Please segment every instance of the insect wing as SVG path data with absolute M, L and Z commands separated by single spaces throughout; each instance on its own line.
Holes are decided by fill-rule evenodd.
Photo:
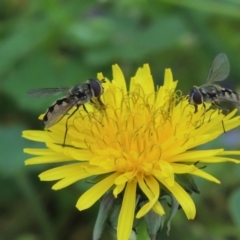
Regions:
M 77 104 L 78 100 L 69 98 L 64 98 L 57 101 L 57 102 L 50 107 L 44 116 L 43 121 L 45 128 L 48 128 L 54 125 L 62 119 L 68 112 L 73 106 Z
M 27 94 L 33 97 L 42 97 L 53 96 L 57 95 L 61 93 L 65 93 L 68 92 L 69 88 L 41 88 L 39 89 L 35 89 L 28 91 L 28 93 Z
M 208 84 L 217 81 L 221 81 L 227 78 L 229 74 L 230 70 L 230 66 L 229 61 L 227 57 L 224 53 L 221 53 L 217 55 L 213 61 L 212 66 L 209 72 L 209 73 L 206 84 L 207 82 Z

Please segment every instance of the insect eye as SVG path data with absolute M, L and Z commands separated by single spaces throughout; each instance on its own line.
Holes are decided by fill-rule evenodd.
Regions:
M 89 79 L 88 82 L 90 85 L 94 93 L 95 98 L 96 97 L 99 97 L 103 92 L 103 87 L 101 85 L 100 81 L 95 79 Z
M 203 103 L 202 94 L 197 90 L 195 90 L 192 95 L 192 99 L 195 104 L 199 104 Z

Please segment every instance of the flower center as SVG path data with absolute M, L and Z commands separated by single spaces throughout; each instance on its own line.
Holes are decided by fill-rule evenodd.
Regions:
M 80 132 L 81 140 L 84 141 L 88 149 L 96 156 L 101 155 L 101 161 L 97 162 L 98 165 L 107 166 L 115 166 L 115 169 L 122 172 L 129 171 L 143 172 L 146 174 L 151 174 L 153 169 L 158 168 L 160 160 L 163 154 L 161 145 L 168 137 L 173 135 L 172 133 L 171 120 L 169 116 L 170 107 L 169 100 L 161 106 L 156 109 L 155 102 L 155 92 L 151 95 L 145 95 L 136 88 L 136 90 L 124 96 L 119 89 L 109 89 L 104 95 L 104 102 L 107 108 L 103 111 L 93 111 L 90 115 L 90 119 L 87 126 L 85 118 L 79 118 L 80 124 L 75 128 Z M 107 100 L 108 96 L 112 101 Z M 111 99 L 113 95 L 115 99 Z

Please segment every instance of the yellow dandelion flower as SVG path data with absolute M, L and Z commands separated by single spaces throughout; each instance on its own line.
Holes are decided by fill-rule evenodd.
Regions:
M 188 219 L 194 219 L 196 212 L 194 202 L 183 185 L 178 180 L 177 176 L 188 174 L 200 177 L 219 184 L 218 180 L 197 166 L 196 162 L 207 163 L 231 162 L 238 163 L 236 159 L 226 156 L 233 155 L 240 155 L 240 151 L 226 151 L 222 148 L 206 150 L 193 150 L 198 146 L 209 142 L 224 133 L 223 128 L 228 131 L 240 125 L 240 117 L 234 117 L 236 110 L 225 116 L 217 111 L 209 108 L 205 111 L 202 107 L 195 115 L 193 106 L 189 105 L 186 99 L 180 97 L 176 92 L 177 81 L 173 81 L 171 70 L 166 68 L 163 87 L 155 88 L 149 66 L 145 65 L 137 70 L 136 75 L 130 79 L 130 87 L 126 86 L 124 76 L 118 65 L 113 65 L 113 81 L 109 80 L 100 73 L 97 78 L 107 80 L 103 85 L 105 91 L 101 98 L 106 107 L 105 111 L 98 109 L 92 105 L 86 104 L 87 112 L 80 108 L 69 120 L 66 144 L 63 148 L 63 139 L 66 129 L 66 116 L 47 131 L 24 131 L 23 136 L 31 140 L 46 143 L 46 149 L 24 149 L 25 152 L 36 156 L 25 161 L 25 165 L 49 163 L 64 163 L 63 166 L 53 168 L 40 174 L 40 179 L 44 181 L 57 181 L 52 188 L 57 191 L 78 181 L 91 177 L 102 176 L 96 183 L 79 198 L 76 205 L 79 210 L 83 210 L 89 208 L 105 194 L 111 190 L 116 199 L 122 195 L 122 202 L 117 223 L 117 240 L 127 240 L 131 234 L 134 218 L 140 218 L 146 215 L 150 210 L 162 216 L 166 213 L 159 199 L 163 191 L 168 191 L 180 204 Z M 136 205 L 137 188 L 146 196 L 147 201 L 135 213 Z

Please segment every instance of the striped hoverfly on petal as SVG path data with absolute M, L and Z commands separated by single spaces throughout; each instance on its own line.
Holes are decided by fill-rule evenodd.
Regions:
M 105 109 L 105 105 L 102 102 L 100 98 L 103 93 L 104 93 L 104 89 L 101 84 L 105 82 L 104 78 L 101 80 L 93 79 L 89 79 L 84 83 L 78 84 L 71 88 L 43 88 L 30 90 L 27 94 L 33 97 L 44 97 L 57 95 L 61 93 L 65 93 L 66 95 L 65 97 L 58 100 L 51 106 L 48 109 L 43 118 L 43 124 L 46 129 L 54 125 L 58 122 L 75 106 L 77 108 L 68 116 L 67 120 L 78 110 L 80 106 L 83 106 L 84 110 L 87 112 L 85 105 L 86 103 L 90 102 L 96 105 L 102 109 Z M 64 138 L 64 144 L 66 139 L 67 129 L 67 121 L 66 123 L 66 130 Z
M 195 107 L 195 114 L 198 110 L 198 105 L 202 104 L 205 110 L 205 103 L 210 103 L 214 106 L 218 108 L 223 109 L 223 107 L 218 103 L 222 101 L 229 102 L 240 105 L 240 98 L 239 94 L 234 91 L 230 89 L 224 88 L 216 84 L 212 83 L 225 80 L 228 76 L 230 71 L 230 66 L 229 61 L 227 57 L 224 53 L 219 53 L 215 58 L 210 69 L 206 84 L 199 87 L 195 86 L 191 89 L 187 96 L 189 103 Z

